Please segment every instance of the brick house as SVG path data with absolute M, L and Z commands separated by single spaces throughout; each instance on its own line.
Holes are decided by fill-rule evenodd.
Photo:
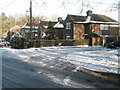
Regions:
M 65 34 L 64 39 L 72 39 L 76 40 L 83 39 L 91 39 L 89 38 L 93 35 L 91 34 L 96 34 L 100 36 L 105 36 L 114 37 L 119 36 L 119 30 L 118 23 L 114 20 L 104 15 L 97 14 L 93 14 L 92 11 L 88 10 L 90 11 L 87 11 L 87 16 L 82 16 L 72 15 L 68 15 L 65 20 L 65 32 L 64 32 Z

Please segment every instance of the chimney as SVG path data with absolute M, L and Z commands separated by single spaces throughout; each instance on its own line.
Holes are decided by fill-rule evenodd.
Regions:
M 92 11 L 90 10 L 89 10 L 85 13 L 87 13 L 87 16 L 91 16 L 92 15 Z
M 62 17 L 58 17 L 58 22 L 61 22 L 62 21 Z

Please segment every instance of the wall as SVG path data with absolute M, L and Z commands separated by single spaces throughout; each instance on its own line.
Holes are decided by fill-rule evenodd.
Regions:
M 57 31 L 58 35 L 58 39 L 64 39 L 64 29 L 59 29 L 58 27 Z
M 73 32 L 74 30 L 73 34 L 74 33 L 73 37 L 75 37 L 73 39 L 75 40 L 84 39 L 83 34 L 84 36 L 84 24 L 74 24 Z
M 101 35 L 102 33 L 102 31 L 100 29 L 100 24 L 91 24 L 92 33 L 97 33 Z
M 119 30 L 118 25 L 109 25 L 109 35 L 112 36 L 119 36 Z

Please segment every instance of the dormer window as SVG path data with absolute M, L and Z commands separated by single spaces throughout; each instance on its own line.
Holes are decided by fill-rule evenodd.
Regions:
M 71 29 L 71 22 L 67 22 L 66 25 L 66 29 L 68 29 L 66 30 Z
M 101 24 L 100 27 L 101 30 L 108 30 L 108 25 L 106 24 Z

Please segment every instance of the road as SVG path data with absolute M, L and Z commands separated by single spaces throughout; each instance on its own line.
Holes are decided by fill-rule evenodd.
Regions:
M 64 60 L 62 61 L 61 55 L 58 54 L 57 57 L 52 58 L 52 60 L 56 61 L 56 66 L 51 66 L 51 64 L 45 65 L 47 64 L 35 63 L 36 62 L 38 58 L 34 57 L 29 58 L 28 60 L 31 60 L 31 62 L 25 62 L 25 57 L 24 60 L 21 60 L 18 56 L 18 60 L 17 57 L 17 52 L 13 54 L 16 55 L 16 58 L 11 57 L 10 53 L 11 54 L 10 50 L 5 50 L 7 51 L 2 52 L 2 88 L 117 88 L 119 87 L 118 83 L 110 81 L 106 79 L 95 76 L 82 71 L 75 72 L 74 69 L 75 71 L 76 66 L 68 62 L 64 62 Z M 46 57 L 43 57 L 39 56 L 39 59 L 46 59 Z M 63 58 L 68 52 L 66 54 L 64 53 L 62 54 Z M 26 55 L 27 57 L 27 54 Z

